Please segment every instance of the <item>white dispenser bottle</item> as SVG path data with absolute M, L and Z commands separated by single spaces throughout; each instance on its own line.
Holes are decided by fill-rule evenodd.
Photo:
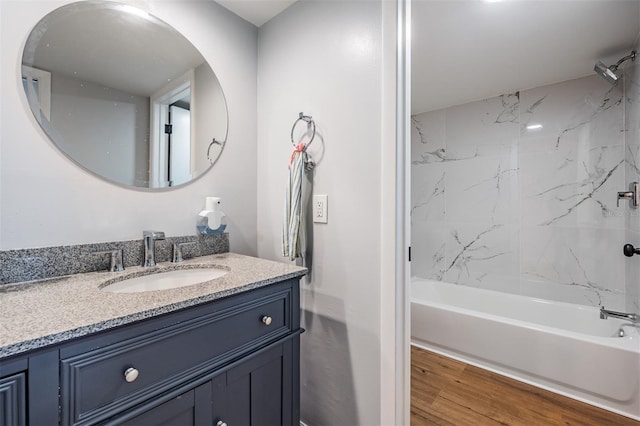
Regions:
M 205 209 L 200 212 L 197 217 L 197 229 L 199 234 L 219 234 L 223 233 L 226 227 L 226 216 L 220 208 L 221 202 L 221 198 L 217 197 L 206 197 L 205 205 Z

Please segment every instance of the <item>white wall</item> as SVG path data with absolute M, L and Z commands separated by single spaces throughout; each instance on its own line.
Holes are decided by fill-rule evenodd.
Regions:
M 198 1 L 130 1 L 135 5 L 145 8 L 186 36 L 201 52 L 219 78 L 227 99 L 230 121 L 228 143 L 214 168 L 197 181 L 184 187 L 158 193 L 124 188 L 103 181 L 77 167 L 52 145 L 33 117 L 28 107 L 20 82 L 20 64 L 24 43 L 32 27 L 48 12 L 71 1 L 63 0 L 23 1 L 3 0 L 0 4 L 1 97 L 0 132 L 0 250 L 141 238 L 142 229 L 164 230 L 168 236 L 195 234 L 195 216 L 204 206 L 204 197 L 213 195 L 223 197 L 224 209 L 228 216 L 231 248 L 235 252 L 256 254 L 256 153 L 255 146 L 256 122 L 256 28 L 214 3 Z
M 318 135 L 309 149 L 317 164 L 313 180 L 313 193 L 328 195 L 328 224 L 314 224 L 310 238 L 311 272 L 302 285 L 302 325 L 307 331 L 301 338 L 301 411 L 303 421 L 311 425 L 373 425 L 382 423 L 381 406 L 395 401 L 382 398 L 381 377 L 390 372 L 382 369 L 384 355 L 381 342 L 382 324 L 394 318 L 381 318 L 381 305 L 394 304 L 393 300 L 381 300 L 381 263 L 394 260 L 383 256 L 381 231 L 383 227 L 381 209 L 383 201 L 382 161 L 394 164 L 394 158 L 382 158 L 383 123 L 395 123 L 393 114 L 382 116 L 386 66 L 395 64 L 394 47 L 391 56 L 384 56 L 383 35 L 383 3 L 374 1 L 300 1 L 259 29 L 258 49 L 258 256 L 283 261 L 280 245 L 284 190 L 288 161 L 293 148 L 290 139 L 291 127 L 301 111 L 314 117 Z M 394 204 L 393 196 L 383 202 Z M 386 349 L 394 352 L 393 341 Z M 384 142 L 394 146 L 394 139 Z

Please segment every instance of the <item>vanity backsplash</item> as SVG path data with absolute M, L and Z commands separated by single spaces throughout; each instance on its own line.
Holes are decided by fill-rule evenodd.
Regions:
M 108 271 L 110 266 L 110 255 L 96 253 L 111 250 L 122 250 L 123 262 L 125 268 L 129 266 L 141 265 L 144 257 L 143 239 L 136 240 L 109 242 L 64 246 L 60 246 L 0 251 L 0 285 L 24 281 L 50 278 L 74 274 L 101 271 Z M 171 260 L 173 243 L 195 242 L 184 246 L 183 255 L 184 259 L 229 252 L 229 233 L 222 234 L 169 237 L 164 240 L 158 240 L 155 244 L 155 256 L 156 262 L 166 262 Z

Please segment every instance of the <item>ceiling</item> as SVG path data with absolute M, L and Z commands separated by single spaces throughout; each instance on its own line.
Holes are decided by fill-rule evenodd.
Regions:
M 412 112 L 419 113 L 593 74 L 593 66 L 598 59 L 610 65 L 629 52 L 640 30 L 640 0 L 508 0 L 488 2 L 480 0 L 412 0 Z M 50 47 L 38 53 L 42 60 L 46 54 L 47 69 L 75 75 L 95 75 L 105 70 L 95 61 L 72 62 L 68 55 L 61 54 L 54 46 L 72 46 L 79 59 L 97 57 L 101 41 L 110 40 L 104 47 L 117 46 L 120 59 L 112 61 L 123 75 L 140 75 L 143 68 L 149 88 L 142 91 L 148 93 L 157 82 L 153 82 L 153 71 L 189 62 L 193 67 L 204 60 L 188 41 L 178 36 L 144 47 L 146 51 L 158 47 L 161 52 L 149 52 L 151 57 L 161 58 L 163 64 L 135 65 L 142 34 L 133 34 L 128 31 L 149 31 L 150 19 L 120 12 L 118 20 L 98 14 L 76 21 L 62 17 L 63 24 L 55 32 L 51 26 L 46 36 L 56 40 L 41 44 Z M 258 27 L 291 5 L 297 0 L 215 0 Z M 173 55 L 164 55 L 169 45 L 172 52 L 192 52 L 194 56 L 173 61 Z M 126 88 L 115 83 L 111 86 L 138 93 L 140 89 Z M 127 20 L 138 20 L 139 24 L 129 26 Z M 107 22 L 114 22 L 115 28 L 102 26 Z M 125 70 L 123 64 L 133 64 L 131 70 Z M 112 9 L 98 13 L 115 13 Z M 94 67 L 84 71 L 83 66 Z M 86 34 L 78 38 L 74 34 Z M 134 82 L 130 77 L 123 80 Z
M 259 27 L 297 1 L 298 0 L 214 0 L 218 3 L 239 16 L 256 26 Z
M 541 86 L 593 74 L 595 61 L 601 60 L 609 65 L 630 52 L 640 29 L 640 2 L 636 0 L 509 0 L 488 2 L 479 0 L 412 0 L 412 113 L 420 113 L 520 90 Z
M 517 91 L 591 75 L 596 61 L 601 60 L 610 65 L 629 53 L 640 30 L 640 0 L 412 0 L 412 112 L 419 113 Z M 297 0 L 214 0 L 259 28 Z

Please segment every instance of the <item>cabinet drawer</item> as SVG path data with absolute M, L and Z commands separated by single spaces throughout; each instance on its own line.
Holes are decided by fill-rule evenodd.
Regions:
M 212 313 L 116 344 L 61 360 L 61 396 L 63 424 L 86 424 L 101 420 L 117 412 L 130 407 L 213 368 L 238 357 L 255 347 L 274 340 L 290 332 L 291 327 L 290 302 L 290 291 L 283 291 L 253 302 L 233 306 L 217 312 L 213 303 Z M 128 383 L 125 377 L 125 370 L 137 369 L 138 377 Z

